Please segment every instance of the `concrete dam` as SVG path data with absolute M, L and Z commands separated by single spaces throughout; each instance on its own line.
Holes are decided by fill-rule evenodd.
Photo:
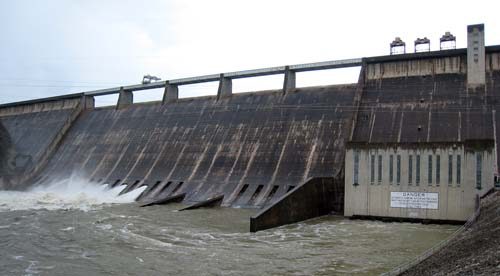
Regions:
M 180 201 L 192 207 L 220 205 L 226 207 L 263 208 L 259 214 L 251 218 L 251 230 L 256 231 L 333 212 L 346 215 L 453 221 L 465 221 L 474 210 L 475 200 L 493 186 L 499 163 L 497 133 L 499 117 L 496 111 L 500 94 L 500 46 L 484 46 L 484 25 L 468 26 L 468 48 L 402 54 L 259 69 L 121 87 L 0 105 L 0 189 L 19 190 L 77 176 L 111 186 L 126 185 L 125 193 L 143 186 L 148 186 L 137 200 L 146 204 Z M 358 83 L 300 88 L 295 87 L 296 72 L 350 67 L 361 66 Z M 283 89 L 278 90 L 233 94 L 231 80 L 273 74 L 284 74 Z M 177 90 L 183 85 L 219 80 L 218 95 L 180 99 Z M 133 103 L 133 91 L 165 88 L 163 102 Z M 119 93 L 117 106 L 94 107 L 94 97 Z

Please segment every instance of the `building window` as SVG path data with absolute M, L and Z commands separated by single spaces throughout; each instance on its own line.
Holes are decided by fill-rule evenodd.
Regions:
M 378 183 L 380 185 L 382 181 L 382 155 L 378 155 Z
M 354 184 L 359 184 L 359 151 L 355 150 L 354 153 Z
M 440 160 L 440 155 L 437 155 L 436 158 L 436 185 L 439 186 L 440 182 L 440 171 L 441 167 Z
M 401 177 L 401 156 L 399 155 L 397 155 L 397 173 L 396 177 L 397 185 L 400 185 Z
M 392 184 L 394 180 L 393 175 L 393 155 L 390 155 L 389 158 L 389 180 L 390 184 Z
M 448 183 L 450 187 L 452 185 L 453 175 L 453 155 L 449 154 L 448 157 Z
M 431 185 L 432 183 L 432 173 L 433 167 L 432 165 L 433 159 L 432 155 L 429 155 L 428 158 L 428 184 Z
M 412 184 L 412 180 L 413 176 L 412 178 L 413 164 L 413 160 L 412 155 L 409 155 L 408 166 L 408 184 L 410 185 Z
M 476 153 L 476 188 L 480 190 L 481 188 L 482 182 L 481 184 L 482 172 L 482 154 L 480 153 Z
M 371 156 L 370 165 L 370 183 L 372 184 L 374 183 L 375 175 L 375 155 L 372 154 Z
M 457 158 L 456 163 L 457 168 L 456 177 L 456 181 L 458 187 L 461 183 L 461 156 L 462 155 L 458 154 L 456 160 Z
M 419 186 L 420 180 L 420 155 L 417 155 L 416 158 L 416 173 L 415 173 L 416 175 L 415 182 L 417 186 Z

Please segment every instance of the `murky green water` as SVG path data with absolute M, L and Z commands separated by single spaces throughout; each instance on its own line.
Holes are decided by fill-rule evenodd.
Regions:
M 249 233 L 249 218 L 256 210 L 231 209 L 227 208 L 205 209 L 177 212 L 181 205 L 157 206 L 142 208 L 133 203 L 94 205 L 90 208 L 76 209 L 58 203 L 60 208 L 38 209 L 23 208 L 19 210 L 2 201 L 11 200 L 12 196 L 0 193 L 0 227 L 0 259 L 1 275 L 344 275 L 377 275 L 417 255 L 451 234 L 457 227 L 453 226 L 350 220 L 339 217 L 327 217 L 256 233 Z M 46 202 L 35 201 L 37 208 Z

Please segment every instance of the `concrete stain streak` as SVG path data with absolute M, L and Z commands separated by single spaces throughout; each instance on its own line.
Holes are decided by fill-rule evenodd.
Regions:
M 462 129 L 461 131 L 462 121 L 462 114 L 460 111 L 458 114 L 458 139 L 456 140 L 461 141 L 461 135 Z
M 168 144 L 169 143 L 164 143 L 161 148 L 153 162 L 153 163 L 149 168 L 144 177 L 144 179 L 148 179 L 159 161 L 162 156 L 164 151 L 166 148 Z
M 104 179 L 107 181 L 109 181 L 109 177 L 117 167 L 118 165 L 125 155 L 126 152 L 130 145 L 130 143 L 128 143 L 123 149 L 119 157 L 113 166 L 109 171 L 107 175 L 106 175 Z
M 239 149 L 236 156 L 235 160 L 224 181 L 225 183 L 229 182 L 229 180 L 234 171 L 234 167 L 235 169 L 237 162 L 238 164 L 239 158 L 240 158 L 244 143 L 242 143 L 239 147 Z
M 174 165 L 165 179 L 165 180 L 169 180 L 174 172 L 178 165 L 178 164 L 183 156 L 184 151 L 187 146 L 187 144 L 185 143 L 182 148 L 178 156 Z
M 240 180 L 239 184 L 243 183 L 247 177 L 250 169 L 253 164 L 255 157 L 259 148 L 260 145 L 257 141 L 257 143 L 252 145 L 253 149 L 252 153 L 251 154 L 247 165 L 243 175 Z
M 398 134 L 397 142 L 400 143 L 401 141 L 401 137 L 403 125 L 404 116 L 404 112 L 401 112 L 401 116 L 400 123 L 399 127 Z
M 431 119 L 432 115 L 432 111 L 430 110 L 428 113 L 428 121 L 427 132 L 427 136 L 426 141 L 429 142 L 430 142 L 431 125 L 432 120 Z
M 275 182 L 277 174 L 280 168 L 283 158 L 285 152 L 288 144 L 290 135 L 293 131 L 294 131 L 295 127 L 293 119 L 292 122 L 290 124 L 289 130 L 286 137 L 280 153 L 280 155 L 274 171 L 270 181 L 269 180 L 269 184 L 271 184 Z
M 318 142 L 318 139 L 315 139 L 315 141 L 310 150 L 308 155 L 306 169 L 303 175 L 302 180 L 304 182 L 306 181 L 310 171 L 313 160 L 314 154 L 315 153 Z
M 113 136 L 116 134 L 119 138 L 118 143 L 112 146 L 107 147 L 107 149 L 99 163 L 95 168 L 93 173 L 92 174 L 92 178 L 101 168 L 102 164 L 109 159 L 113 159 L 115 156 L 111 152 L 115 149 L 122 147 L 122 145 L 130 141 L 126 138 L 128 137 L 127 133 L 120 135 L 120 133 L 108 133 L 104 136 L 106 137 L 103 139 L 104 142 L 109 141 L 114 141 L 115 139 Z M 94 151 L 92 151 L 92 152 L 87 160 L 87 162 L 89 161 L 91 156 L 93 155 Z M 107 180 L 111 173 L 110 173 L 103 179 Z M 116 163 L 114 168 L 113 166 L 113 171 L 116 167 L 117 165 Z M 84 166 L 82 166 L 81 170 L 83 170 Z
M 147 148 L 149 143 L 146 143 L 143 147 L 142 149 L 136 158 L 136 159 L 133 165 L 128 171 L 128 172 L 124 178 L 124 179 L 128 179 L 131 174 L 139 163 L 144 157 L 144 153 L 146 149 Z
M 370 126 L 370 132 L 368 141 L 371 142 L 372 140 L 372 136 L 375 123 L 376 118 L 376 114 L 372 109 L 372 114 L 373 114 Z
M 496 111 L 494 108 L 492 111 L 493 133 L 494 139 L 495 142 L 494 147 L 494 152 L 497 153 L 498 153 L 497 142 L 496 123 Z M 494 172 L 498 172 L 498 154 L 495 154 Z
M 218 145 L 216 152 L 213 157 L 211 161 L 210 165 L 205 175 L 204 176 L 202 181 L 205 182 L 207 179 L 211 171 L 213 166 L 221 151 L 223 147 L 223 145 Z

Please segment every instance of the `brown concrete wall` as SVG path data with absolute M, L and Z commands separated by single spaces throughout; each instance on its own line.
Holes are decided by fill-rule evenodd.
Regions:
M 43 102 L 43 101 L 31 103 L 22 104 L 6 105 L 0 105 L 0 117 L 4 117 L 24 114 L 44 112 L 73 109 L 77 107 L 81 100 L 80 96 L 79 97 L 56 100 Z
M 426 144 L 410 145 L 377 145 L 362 147 L 351 146 L 346 152 L 345 175 L 345 216 L 366 216 L 441 220 L 466 221 L 474 211 L 476 195 L 481 196 L 493 187 L 493 174 L 495 153 L 492 147 L 485 149 L 466 149 L 463 144 L 453 145 Z M 391 207 L 391 192 L 411 192 L 438 193 L 438 209 L 401 208 Z M 479 152 L 482 157 L 482 174 L 481 189 L 476 188 L 476 156 Z M 354 150 L 359 151 L 359 179 L 357 185 L 354 184 Z M 396 179 L 397 168 L 396 158 L 399 154 L 401 158 L 401 181 L 397 184 Z M 457 184 L 457 166 L 456 159 L 457 155 L 461 155 L 461 181 Z M 428 182 L 428 155 L 433 156 L 432 171 L 432 182 Z M 416 155 L 420 155 L 420 183 L 416 183 Z M 448 157 L 451 153 L 453 158 L 452 165 L 452 181 L 448 182 Z M 436 158 L 439 154 L 440 158 L 440 183 L 436 182 Z M 382 156 L 382 173 L 381 182 L 378 181 L 378 155 Z M 389 171 L 389 159 L 391 154 L 393 158 L 393 182 L 390 182 Z M 374 182 L 371 182 L 371 155 L 375 156 Z M 409 155 L 412 155 L 412 182 L 409 181 Z
M 374 80 L 386 78 L 393 78 L 408 77 L 423 76 L 445 74 L 467 74 L 467 59 L 466 52 L 460 53 L 455 52 L 449 56 L 444 55 L 438 56 L 430 56 L 421 53 L 422 58 L 416 58 L 412 55 L 407 55 L 399 60 L 395 59 L 377 62 L 368 62 L 366 68 L 367 74 L 366 76 L 367 80 Z M 486 63 L 486 71 L 500 70 L 500 56 L 498 52 L 488 52 L 485 57 Z
M 333 212 L 342 213 L 344 196 L 344 183 L 341 177 L 332 178 L 313 178 L 302 184 L 293 190 L 284 195 L 273 204 L 266 208 L 250 219 L 250 231 L 255 232 L 287 224 L 293 223 L 320 216 L 329 214 Z

